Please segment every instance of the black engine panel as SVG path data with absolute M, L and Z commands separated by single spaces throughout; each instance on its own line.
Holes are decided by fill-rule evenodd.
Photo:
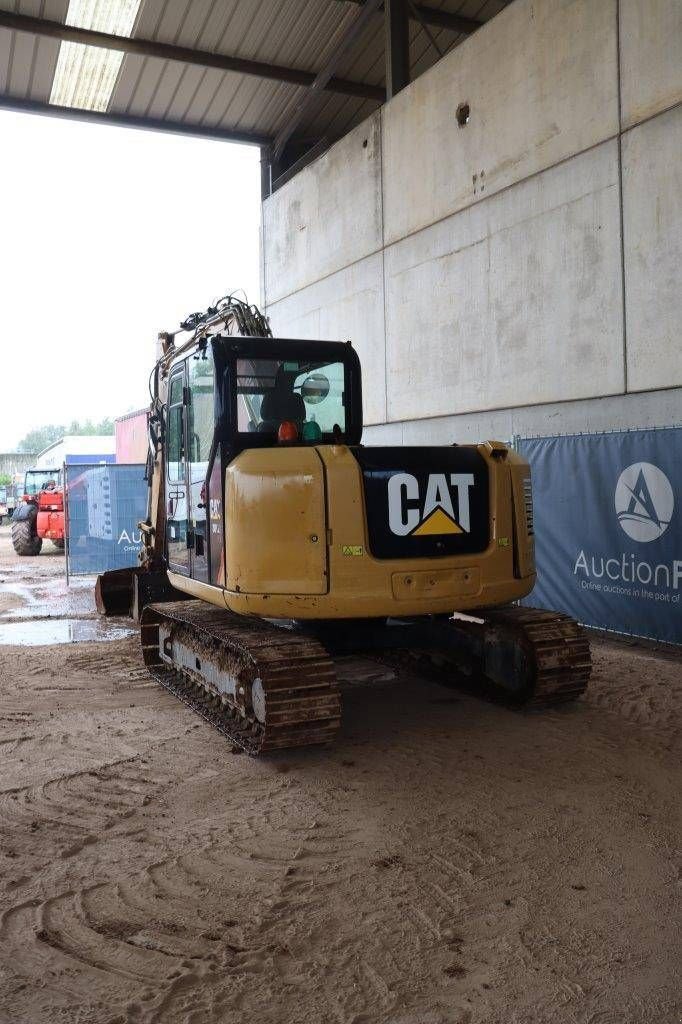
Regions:
M 388 559 L 448 556 L 479 553 L 488 547 L 490 534 L 489 487 L 487 464 L 476 449 L 454 447 L 355 447 L 351 449 L 362 470 L 368 525 L 370 553 L 375 557 Z

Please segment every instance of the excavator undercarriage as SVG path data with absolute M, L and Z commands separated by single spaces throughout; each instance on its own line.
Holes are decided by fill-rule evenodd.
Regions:
M 141 630 L 144 660 L 154 678 L 247 753 L 255 755 L 283 748 L 330 743 L 340 724 L 341 710 L 335 658 L 357 653 L 383 661 L 398 670 L 427 676 L 445 685 L 468 685 L 480 695 L 516 708 L 542 709 L 572 701 L 585 692 L 591 669 L 589 646 L 584 630 L 567 615 L 530 608 L 509 608 L 483 612 L 485 621 L 450 620 L 444 617 L 427 621 L 361 624 L 354 632 L 354 623 L 278 624 L 245 618 L 192 601 L 148 605 L 142 613 Z

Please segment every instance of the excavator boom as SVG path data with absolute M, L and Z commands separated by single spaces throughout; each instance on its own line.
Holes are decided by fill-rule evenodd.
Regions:
M 168 371 L 171 363 L 213 333 L 222 332 L 227 336 L 272 337 L 269 322 L 257 308 L 233 294 L 227 294 L 202 313 L 189 313 L 176 332 L 160 332 L 157 338 L 161 352 L 150 376 L 151 402 L 148 417 L 149 446 L 147 455 L 146 478 L 148 486 L 147 513 L 145 520 L 139 523 L 143 543 L 139 566 L 107 571 L 98 576 L 94 589 L 97 611 L 104 616 L 129 616 L 139 621 L 143 607 L 153 601 L 166 601 L 182 599 L 183 595 L 174 589 L 168 580 L 165 554 L 166 534 L 166 519 L 164 457 L 165 413 L 168 395 Z

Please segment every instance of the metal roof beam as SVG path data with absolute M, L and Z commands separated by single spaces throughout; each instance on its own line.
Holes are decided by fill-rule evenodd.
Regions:
M 410 17 L 414 19 L 435 27 L 446 29 L 459 34 L 471 34 L 481 27 L 485 23 L 476 19 L 463 16 L 443 10 L 430 7 L 426 5 L 414 3 L 414 12 L 410 11 Z M 364 6 L 366 0 L 336 0 L 336 2 L 349 2 Z
M 280 188 L 296 174 L 314 160 L 324 153 L 329 147 L 329 140 L 323 137 L 314 144 L 297 160 L 293 163 L 280 175 L 271 182 L 270 194 Z
M 270 137 L 262 133 L 254 133 L 228 129 L 210 128 L 183 122 L 124 114 L 86 110 L 8 96 L 0 94 L 0 108 L 18 112 L 43 115 L 71 120 L 108 124 L 121 127 L 155 131 L 260 146 L 268 146 L 271 141 Z
M 408 85 L 410 80 L 409 25 L 408 0 L 384 0 L 386 85 L 387 99 L 391 98 Z
M 281 153 L 286 143 L 322 90 L 326 89 L 338 65 L 361 36 L 371 18 L 382 6 L 381 0 L 366 0 L 360 12 L 348 29 L 337 47 L 296 106 L 277 135 L 273 145 L 273 154 L 276 160 Z
M 136 37 L 125 37 L 73 26 L 45 19 L 7 11 L 0 11 L 0 27 L 12 30 L 143 56 L 202 66 L 308 87 L 312 86 L 319 77 L 314 73 L 299 69 L 184 47 Z M 328 91 L 374 100 L 379 103 L 385 100 L 385 92 L 381 87 L 329 76 L 323 88 Z

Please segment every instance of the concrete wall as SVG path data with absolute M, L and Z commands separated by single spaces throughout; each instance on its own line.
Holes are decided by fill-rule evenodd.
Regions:
M 682 2 L 675 0 L 518 0 L 272 196 L 263 205 L 263 292 L 275 334 L 352 340 L 363 361 L 367 441 L 433 441 L 682 422 L 682 351 L 679 328 L 682 204 Z M 455 113 L 466 102 L 471 114 L 462 128 Z

